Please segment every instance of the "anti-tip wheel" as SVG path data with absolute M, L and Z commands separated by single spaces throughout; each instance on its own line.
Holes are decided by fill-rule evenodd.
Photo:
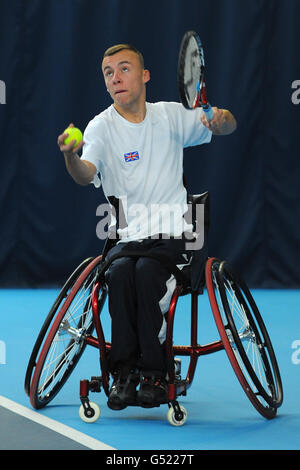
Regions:
M 185 408 L 181 405 L 180 406 L 180 410 L 182 414 L 181 420 L 180 418 L 179 420 L 173 407 L 173 406 L 170 407 L 167 414 L 167 418 L 170 424 L 174 426 L 181 426 L 186 423 L 187 417 L 187 412 Z
M 99 419 L 100 415 L 100 408 L 97 404 L 93 402 L 89 402 L 89 408 L 91 409 L 85 410 L 85 409 L 83 405 L 80 406 L 79 411 L 79 415 L 82 420 L 87 423 L 91 423 L 95 422 Z

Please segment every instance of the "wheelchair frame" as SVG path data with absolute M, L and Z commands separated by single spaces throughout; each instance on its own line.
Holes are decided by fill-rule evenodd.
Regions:
M 186 391 L 191 385 L 193 380 L 197 363 L 199 356 L 210 354 L 225 349 L 221 340 L 204 345 L 198 344 L 198 293 L 191 293 L 191 338 L 190 345 L 180 346 L 173 345 L 173 329 L 175 313 L 177 302 L 182 290 L 182 286 L 177 286 L 172 296 L 167 316 L 166 349 L 166 353 L 168 368 L 168 402 L 172 404 L 173 408 L 179 407 L 175 399 L 180 395 L 186 395 Z M 90 381 L 86 380 L 82 380 L 80 384 L 80 398 L 82 403 L 86 410 L 88 410 L 88 397 L 89 391 L 100 391 L 101 385 L 108 397 L 109 393 L 109 373 L 106 367 L 106 355 L 112 345 L 106 341 L 100 319 L 100 314 L 98 306 L 99 291 L 101 287 L 101 283 L 99 281 L 95 283 L 92 294 L 92 303 L 93 319 L 97 335 L 97 337 L 89 336 L 86 339 L 86 344 L 99 349 L 102 375 L 100 378 L 94 377 Z M 174 368 L 175 356 L 190 356 L 190 362 L 187 375 L 186 380 L 178 380 L 178 373 L 176 373 L 176 365 Z
M 166 349 L 166 354 L 168 369 L 168 397 L 167 402 L 169 406 L 168 420 L 172 424 L 178 426 L 184 424 L 187 414 L 185 408 L 180 405 L 177 400 L 178 396 L 186 394 L 187 390 L 192 384 L 199 356 L 207 355 L 225 349 L 230 362 L 241 385 L 252 404 L 262 416 L 268 419 L 274 418 L 283 400 L 283 394 L 280 374 L 274 351 L 267 331 L 253 298 L 244 282 L 230 269 L 231 274 L 245 292 L 258 322 L 258 327 L 251 316 L 249 332 L 245 329 L 241 336 L 250 337 L 250 341 L 255 342 L 259 340 L 258 348 L 260 348 L 263 359 L 263 365 L 266 370 L 266 377 L 267 385 L 271 390 L 271 396 L 263 390 L 257 377 L 253 378 L 251 367 L 246 365 L 247 375 L 242 371 L 239 363 L 241 359 L 237 357 L 232 344 L 233 340 L 229 336 L 222 320 L 214 291 L 212 279 L 210 275 L 213 265 L 217 264 L 219 268 L 224 269 L 224 263 L 215 258 L 209 258 L 206 263 L 205 274 L 210 303 L 214 317 L 221 339 L 201 346 L 198 342 L 198 304 L 199 292 L 191 292 L 191 314 L 190 345 L 173 345 L 173 331 L 176 307 L 179 298 L 184 290 L 183 286 L 177 285 L 172 296 L 167 316 Z M 85 379 L 80 382 L 80 398 L 82 405 L 82 419 L 92 421 L 96 410 L 90 406 L 89 397 L 89 392 L 100 392 L 102 387 L 108 397 L 109 393 L 109 373 L 106 367 L 106 355 L 110 348 L 110 343 L 106 342 L 100 319 L 99 302 L 99 294 L 101 287 L 101 282 L 97 281 L 94 286 L 92 294 L 92 304 L 93 320 L 98 337 L 88 336 L 85 343 L 100 350 L 100 366 L 102 373 L 102 377 L 92 377 L 91 381 Z M 175 356 L 186 356 L 190 358 L 187 374 L 184 380 L 176 371 L 176 361 Z M 264 351 L 265 347 L 268 351 L 268 358 Z M 242 362 L 248 359 L 242 356 Z M 130 406 L 138 406 L 139 402 Z M 93 407 L 97 406 L 93 402 Z
M 179 426 L 185 423 L 187 415 L 185 408 L 176 399 L 181 395 L 185 395 L 193 381 L 198 358 L 225 349 L 229 360 L 240 383 L 250 401 L 260 414 L 268 419 L 274 418 L 284 399 L 280 374 L 274 351 L 266 328 L 251 293 L 244 282 L 225 261 L 221 261 L 215 258 L 205 258 L 205 270 L 201 269 L 202 279 L 196 290 L 185 284 L 184 277 L 177 267 L 167 260 L 162 260 L 169 266 L 177 281 L 177 285 L 173 293 L 167 315 L 166 352 L 168 375 L 168 398 L 166 402 L 169 406 L 168 419 L 172 425 Z M 99 406 L 89 400 L 89 392 L 100 392 L 102 387 L 108 397 L 110 376 L 107 366 L 107 354 L 111 346 L 105 339 L 100 317 L 107 293 L 103 274 L 113 260 L 121 256 L 150 256 L 145 253 L 123 252 L 106 263 L 101 256 L 90 258 L 81 263 L 64 285 L 46 319 L 34 346 L 28 365 L 25 378 L 25 389 L 34 408 L 41 408 L 51 401 L 63 386 L 78 362 L 86 346 L 90 346 L 99 350 L 100 367 L 102 375 L 80 381 L 80 417 L 87 422 L 94 422 L 100 415 Z M 206 285 L 212 312 L 221 339 L 203 345 L 198 344 L 198 298 L 202 293 Z M 191 295 L 190 345 L 173 345 L 173 333 L 175 314 L 178 298 L 187 294 Z M 84 306 L 80 321 L 73 326 L 69 325 L 68 311 L 79 290 L 94 271 L 98 270 L 89 287 L 90 293 L 88 304 Z M 70 341 L 59 358 L 56 369 L 40 384 L 48 354 L 55 340 L 66 334 Z M 177 356 L 185 356 L 190 358 L 186 378 L 181 379 Z M 261 364 L 261 369 L 257 374 L 248 356 L 248 348 L 254 348 Z M 92 321 L 86 329 L 84 323 L 89 316 L 90 309 L 92 314 Z M 71 359 L 67 357 L 74 347 L 75 352 Z M 92 335 L 93 326 L 96 331 L 96 336 Z M 237 313 L 232 310 L 237 304 Z M 62 378 L 56 378 L 63 372 Z M 242 345 L 247 342 L 247 349 Z M 65 364 L 65 355 L 68 360 Z

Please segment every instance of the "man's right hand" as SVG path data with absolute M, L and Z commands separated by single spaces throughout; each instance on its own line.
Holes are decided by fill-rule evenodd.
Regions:
M 83 140 L 76 146 L 73 145 L 77 142 L 74 140 L 69 143 L 70 144 L 65 145 L 64 140 L 68 137 L 68 133 L 63 133 L 58 136 L 57 143 L 60 149 L 67 157 L 71 156 L 75 154 L 81 149 L 84 144 Z M 74 127 L 74 123 L 70 123 L 68 127 Z
M 65 145 L 64 141 L 68 135 L 67 133 L 63 133 L 58 136 L 57 143 L 61 151 L 64 155 L 64 158 L 67 170 L 72 177 L 75 181 L 77 183 L 81 185 L 86 185 L 93 181 L 94 177 L 96 173 L 96 169 L 95 165 L 88 161 L 83 160 L 78 156 L 77 152 L 81 149 L 85 142 L 81 142 L 75 147 L 76 140 L 72 140 L 69 144 Z M 74 127 L 73 122 L 67 127 Z

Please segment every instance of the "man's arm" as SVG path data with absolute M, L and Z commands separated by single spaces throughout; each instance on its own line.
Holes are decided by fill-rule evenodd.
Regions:
M 61 151 L 64 155 L 65 162 L 67 170 L 77 184 L 86 185 L 90 183 L 93 179 L 96 173 L 96 167 L 91 163 L 85 160 L 81 160 L 77 153 L 82 147 L 84 143 L 82 141 L 78 146 L 74 147 L 75 140 L 69 143 L 71 144 L 65 145 L 64 141 L 68 134 L 61 134 L 58 138 L 57 142 L 59 147 Z M 73 128 L 73 123 L 68 126 Z
M 220 109 L 216 107 L 213 107 L 214 115 L 213 119 L 208 122 L 206 118 L 204 112 L 200 119 L 204 125 L 211 130 L 214 135 L 228 135 L 234 132 L 237 126 L 236 120 L 230 111 L 224 109 Z

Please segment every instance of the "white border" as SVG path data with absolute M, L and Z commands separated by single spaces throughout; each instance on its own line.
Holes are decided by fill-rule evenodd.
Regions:
M 11 400 L 0 395 L 0 406 L 1 406 L 7 409 L 28 419 L 48 428 L 72 440 L 77 442 L 86 447 L 93 450 L 116 450 L 116 449 L 106 444 L 83 433 L 50 418 L 40 414 L 34 411 Z

